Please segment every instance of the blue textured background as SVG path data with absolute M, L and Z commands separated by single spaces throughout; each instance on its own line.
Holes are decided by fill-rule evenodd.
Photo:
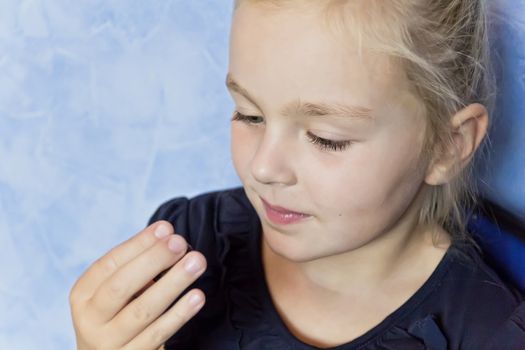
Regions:
M 0 0 L 0 244 L 0 349 L 73 349 L 74 340 L 68 305 L 69 290 L 82 271 L 99 256 L 115 245 L 143 228 L 156 207 L 163 201 L 176 195 L 188 195 L 238 184 L 229 156 L 229 118 L 233 105 L 224 86 L 227 64 L 227 47 L 232 4 L 228 1 L 173 1 L 27 0 Z
M 195 194 L 238 184 L 229 156 L 229 118 L 233 105 L 224 87 L 227 62 L 228 33 L 231 16 L 231 1 L 202 0 L 194 1 L 159 0 L 146 1 L 56 0 L 0 0 L 0 245 L 0 349 L 74 349 L 74 335 L 68 307 L 68 293 L 73 283 L 87 266 L 113 246 L 142 229 L 155 208 L 163 201 L 174 196 Z M 497 164 L 487 176 L 494 200 L 525 216 L 524 94 L 525 90 L 525 7 L 520 0 L 506 2 L 513 13 L 501 12 L 516 23 L 501 42 L 503 59 L 507 62 L 504 80 L 505 122 L 501 123 L 502 133 L 493 138 L 498 144 Z

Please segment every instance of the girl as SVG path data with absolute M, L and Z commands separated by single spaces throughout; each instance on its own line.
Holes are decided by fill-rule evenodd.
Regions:
M 237 106 L 232 119 L 231 148 L 234 166 L 244 187 L 206 193 L 191 199 L 180 197 L 164 202 L 151 217 L 148 228 L 96 261 L 79 279 L 69 295 L 79 349 L 154 349 L 164 344 L 165 349 L 363 349 L 525 349 L 525 306 L 523 296 L 489 267 L 463 228 L 473 182 L 469 176 L 472 160 L 487 131 L 491 97 L 484 0 L 397 0 L 255 1 L 245 0 L 236 2 L 232 25 L 229 69 L 226 84 Z

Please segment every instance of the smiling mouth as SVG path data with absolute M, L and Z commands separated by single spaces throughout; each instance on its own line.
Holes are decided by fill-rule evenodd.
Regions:
M 284 214 L 290 214 L 303 215 L 307 215 L 307 214 L 290 210 L 289 209 L 274 205 L 272 205 L 261 197 L 262 202 L 267 206 L 273 210 Z
M 305 219 L 312 216 L 311 215 L 299 212 L 297 212 L 278 206 L 272 205 L 266 201 L 261 197 L 260 197 L 264 207 L 268 220 L 274 223 L 282 225 L 296 223 Z

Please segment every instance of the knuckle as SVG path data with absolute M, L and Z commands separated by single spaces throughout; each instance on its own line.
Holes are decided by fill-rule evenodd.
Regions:
M 165 264 L 165 259 L 167 258 L 166 254 L 163 253 L 159 254 L 159 251 L 156 249 L 147 253 L 144 257 L 145 263 L 144 261 L 145 266 L 153 266 L 157 267 L 164 266 Z M 165 248 L 161 248 L 162 250 Z
M 70 290 L 68 295 L 68 299 L 71 310 L 74 311 L 79 307 L 85 302 L 85 295 L 84 297 L 85 292 L 81 289 L 80 279 L 75 282 L 75 283 Z
M 95 265 L 101 269 L 104 273 L 110 274 L 114 272 L 118 267 L 118 264 L 114 256 L 113 250 L 112 252 L 111 250 L 108 254 L 96 260 L 94 264 Z
M 146 249 L 150 248 L 155 239 L 149 235 L 142 235 L 138 237 L 137 238 L 136 240 L 139 246 L 141 251 L 148 250 Z
M 105 270 L 106 271 L 111 273 L 111 272 L 115 271 L 118 267 L 118 263 L 115 257 L 113 252 L 112 252 L 108 254 L 107 259 L 103 259 L 103 267 Z
M 172 312 L 171 317 L 173 320 L 173 324 L 175 324 L 179 327 L 181 327 L 186 322 L 188 318 L 183 311 L 178 308 L 174 308 Z
M 109 282 L 108 281 L 107 289 L 106 287 L 107 292 L 111 298 L 114 298 L 121 299 L 126 297 L 128 293 L 128 288 L 122 283 L 118 280 L 114 280 Z
M 167 337 L 168 333 L 164 328 L 160 328 L 158 327 L 151 331 L 150 339 L 151 343 L 155 344 L 162 343 Z
M 70 289 L 68 297 L 69 305 L 72 306 L 76 305 L 79 301 L 77 286 L 76 284 Z
M 151 318 L 151 314 L 150 310 L 141 303 L 139 302 L 135 302 L 132 307 L 132 316 L 133 316 L 135 320 L 142 322 L 149 321 Z

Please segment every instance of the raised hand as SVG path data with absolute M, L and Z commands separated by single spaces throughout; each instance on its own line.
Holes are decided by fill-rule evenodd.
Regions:
M 77 350 L 134 349 L 157 349 L 201 309 L 205 301 L 204 293 L 198 289 L 192 289 L 184 295 L 170 308 L 166 310 L 181 294 L 190 285 L 206 270 L 206 261 L 203 255 L 196 251 L 187 252 L 188 245 L 182 236 L 174 234 L 173 227 L 168 221 L 157 221 L 136 235 L 112 249 L 89 267 L 79 278 L 71 290 L 69 299 L 77 343 Z M 153 282 L 153 278 L 165 270 L 167 271 L 157 282 Z

